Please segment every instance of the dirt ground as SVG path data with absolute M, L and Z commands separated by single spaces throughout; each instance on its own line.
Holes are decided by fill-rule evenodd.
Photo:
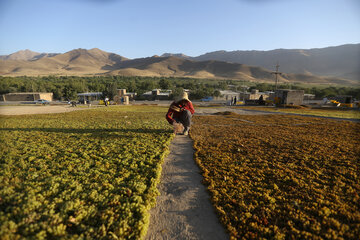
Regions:
M 87 109 L 89 108 L 72 107 L 68 105 L 47 106 L 35 105 L 31 105 L 27 106 L 0 106 L 0 115 L 13 115 L 36 114 L 60 113 Z M 264 114 L 273 114 L 275 113 L 257 111 L 237 109 L 229 107 L 213 107 L 209 108 L 196 108 L 196 115 L 207 115 L 212 114 L 218 112 L 229 111 L 234 112 L 240 114 L 248 115 L 249 114 L 253 115 Z
M 208 115 L 220 112 L 226 112 L 224 111 L 232 112 L 243 115 L 254 115 L 273 114 L 278 114 L 275 112 L 269 112 L 253 110 L 249 110 L 234 108 L 226 106 L 222 107 L 218 107 L 204 108 L 195 108 L 195 115 Z
M 41 106 L 38 105 L 34 106 L 1 106 L 0 109 L 0 115 L 16 115 L 33 114 L 37 114 L 58 113 L 69 112 L 71 111 L 88 109 L 86 108 L 82 108 L 72 107 L 67 105 L 55 106 Z
M 150 211 L 151 217 L 146 240 L 176 239 L 199 239 L 220 240 L 229 238 L 224 228 L 220 223 L 211 204 L 209 195 L 206 190 L 205 186 L 201 183 L 202 179 L 200 171 L 193 158 L 193 141 L 187 136 L 177 135 L 172 142 L 170 146 L 170 153 L 163 163 L 163 167 L 161 181 L 158 187 L 160 194 L 157 198 L 157 206 Z

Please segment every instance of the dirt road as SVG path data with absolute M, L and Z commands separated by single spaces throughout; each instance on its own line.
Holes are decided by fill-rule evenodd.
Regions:
M 209 115 L 220 112 L 233 112 L 242 115 L 255 115 L 274 114 L 279 114 L 275 112 L 269 112 L 252 110 L 248 110 L 236 108 L 232 108 L 227 106 L 223 107 L 219 107 L 203 108 L 196 108 L 195 111 L 196 109 L 195 115 Z
M 209 195 L 205 187 L 201 182 L 202 178 L 200 171 L 193 158 L 193 144 L 191 139 L 186 136 L 177 135 L 172 142 L 170 148 L 170 154 L 165 160 L 163 167 L 161 181 L 158 186 L 161 195 L 157 197 L 157 202 L 156 207 L 151 210 L 151 218 L 146 240 L 171 239 L 215 239 L 213 240 L 230 239 L 224 228 L 220 223 L 211 204 Z M 210 115 L 219 112 L 231 111 L 240 114 L 248 115 L 273 114 L 269 112 L 264 112 L 248 111 L 226 107 L 216 107 L 214 108 L 196 108 L 196 115 Z
M 88 108 L 83 108 L 71 107 L 67 105 L 55 106 L 46 106 L 37 105 L 33 106 L 1 106 L 0 109 L 0 115 L 14 115 L 35 114 L 39 114 L 56 113 L 71 112 L 69 111 L 82 110 L 86 109 Z

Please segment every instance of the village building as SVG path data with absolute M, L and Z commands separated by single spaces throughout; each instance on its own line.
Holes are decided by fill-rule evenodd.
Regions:
M 153 91 L 144 92 L 146 93 L 142 94 L 143 97 L 148 100 L 169 100 L 172 92 L 172 90 L 167 90 L 155 89 L 151 90 Z
M 126 96 L 130 99 L 128 100 L 132 100 L 136 98 L 135 97 L 137 96 L 137 93 L 133 92 L 127 92 L 127 90 L 125 89 L 117 89 L 117 96 L 122 97 L 126 97 Z
M 129 104 L 129 101 L 134 99 L 135 98 L 137 94 L 136 93 L 128 92 L 127 93 L 126 89 L 117 89 L 117 95 L 113 97 L 115 98 L 113 99 L 116 103 L 117 104 L 125 104 L 125 105 Z
M 219 93 L 220 91 L 220 96 L 216 97 L 214 97 L 214 100 L 224 100 L 229 101 L 236 97 L 239 101 L 240 94 L 241 93 L 230 90 L 220 90 Z
M 102 99 L 102 92 L 88 92 L 86 93 L 78 93 L 77 95 L 79 98 L 79 102 L 82 103 L 86 104 L 87 101 L 96 101 Z
M 236 96 L 237 101 L 255 101 L 259 100 L 260 97 L 263 96 L 263 100 L 265 100 L 269 98 L 269 97 L 275 93 L 271 92 L 259 92 L 259 90 L 255 89 L 254 89 L 250 92 L 238 92 L 230 90 L 220 90 L 220 95 L 219 97 L 215 97 L 214 100 L 222 100 L 229 101 L 235 98 Z
M 256 89 L 252 89 L 251 92 L 240 92 L 240 100 L 246 100 L 244 101 L 251 100 L 259 100 L 261 96 L 263 96 L 263 100 L 265 100 L 267 99 L 275 93 L 269 91 L 263 92 L 258 92 L 260 91 Z
M 303 103 L 304 95 L 304 91 L 302 90 L 296 90 L 284 89 L 280 89 L 275 91 L 275 95 L 274 100 L 275 104 L 294 105 L 302 105 Z
M 35 101 L 41 99 L 43 99 L 49 101 L 53 101 L 53 93 L 43 92 L 26 92 L 22 93 L 9 93 L 1 95 L 0 96 L 0 101 Z
M 304 100 L 314 100 L 315 98 L 315 94 L 304 94 Z

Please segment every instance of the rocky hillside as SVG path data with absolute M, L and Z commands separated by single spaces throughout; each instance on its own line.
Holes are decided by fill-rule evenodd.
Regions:
M 106 52 L 96 48 L 90 50 L 82 49 L 77 49 L 61 54 L 40 54 L 26 50 L 12 54 L 0 61 L 0 75 L 9 76 L 36 75 L 100 75 L 104 74 L 111 75 L 138 76 L 151 76 L 205 78 L 235 79 L 249 81 L 255 81 L 274 82 L 274 76 L 271 70 L 263 67 L 247 65 L 228 61 L 210 60 L 201 60 L 200 56 L 198 60 L 179 54 L 164 54 L 162 57 L 156 56 L 146 58 L 128 59 L 117 54 Z M 356 84 L 355 80 L 345 78 L 329 76 L 320 76 L 305 70 L 301 74 L 285 73 L 280 76 L 280 82 L 327 83 L 347 84 L 349 85 Z M 206 56 L 217 56 L 214 53 Z
M 354 80 L 360 80 L 360 44 L 349 44 L 340 46 L 315 49 L 280 49 L 269 51 L 219 51 L 207 53 L 190 59 L 200 61 L 209 60 L 213 60 L 238 63 L 263 67 L 270 70 L 274 70 L 278 61 L 280 66 L 280 71 L 287 73 L 312 74 L 312 75 L 327 76 L 343 78 Z

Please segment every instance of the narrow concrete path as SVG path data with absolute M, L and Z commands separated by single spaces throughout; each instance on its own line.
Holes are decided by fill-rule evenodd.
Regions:
M 202 178 L 200 171 L 193 158 L 193 141 L 187 136 L 176 135 L 170 146 L 170 153 L 163 163 L 163 167 L 161 181 L 158 187 L 161 195 L 157 197 L 157 202 L 156 207 L 151 210 L 151 218 L 146 240 L 177 239 L 198 239 L 215 240 L 229 239 L 229 237 L 220 223 L 211 204 L 209 195 L 206 190 L 205 186 L 201 183 Z

